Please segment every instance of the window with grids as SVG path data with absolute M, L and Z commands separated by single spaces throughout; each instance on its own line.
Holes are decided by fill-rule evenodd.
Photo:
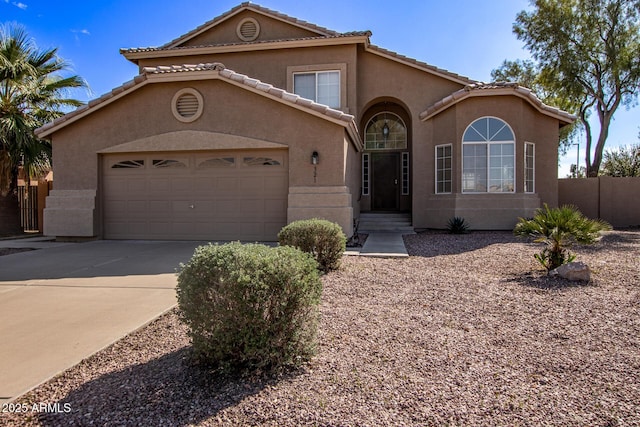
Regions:
M 370 179 L 370 175 L 369 171 L 370 167 L 370 155 L 367 153 L 363 153 L 362 160 L 362 196 L 369 196 Z
M 452 147 L 451 143 L 446 145 L 440 145 L 436 146 L 436 194 L 446 194 L 452 192 Z
M 340 71 L 332 70 L 330 71 L 325 71 L 298 73 L 293 74 L 293 89 L 294 93 L 304 98 L 310 99 L 320 104 L 326 105 L 332 108 L 340 109 Z
M 402 155 L 402 195 L 409 195 L 409 152 L 403 152 Z
M 407 130 L 404 122 L 400 117 L 393 113 L 389 112 L 384 112 L 376 115 L 369 120 L 365 130 L 365 150 L 382 150 L 407 149 Z
M 525 193 L 534 193 L 535 191 L 535 150 L 535 144 L 531 143 L 525 143 L 524 157 L 524 189 Z
M 499 193 L 515 192 L 515 140 L 513 132 L 506 122 L 494 117 L 485 117 L 475 121 L 468 127 L 463 136 L 463 158 L 462 191 L 472 193 L 488 192 Z

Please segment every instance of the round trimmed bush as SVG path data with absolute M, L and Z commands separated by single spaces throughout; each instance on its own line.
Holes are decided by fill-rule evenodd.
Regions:
M 229 243 L 222 245 L 209 245 L 198 247 L 188 264 L 182 264 L 179 272 L 177 290 L 180 318 L 187 325 L 196 359 L 226 371 L 247 371 L 300 365 L 315 354 L 318 313 L 322 287 L 314 259 L 309 255 L 291 247 L 280 247 L 272 248 L 258 244 Z
M 292 246 L 312 255 L 318 263 L 319 267 L 324 273 L 338 268 L 343 254 L 346 248 L 346 237 L 338 224 L 326 220 L 318 219 L 303 220 L 295 221 L 282 228 L 278 236 L 278 241 L 281 246 Z

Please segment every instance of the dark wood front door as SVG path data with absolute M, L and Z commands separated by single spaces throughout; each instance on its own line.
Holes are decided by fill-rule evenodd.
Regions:
M 380 211 L 392 211 L 399 210 L 400 182 L 400 153 L 372 153 L 372 209 Z

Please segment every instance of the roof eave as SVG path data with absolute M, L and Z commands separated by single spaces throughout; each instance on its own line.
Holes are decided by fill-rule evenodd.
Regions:
M 474 97 L 501 96 L 516 96 L 527 101 L 538 111 L 542 114 L 555 118 L 560 122 L 561 127 L 572 124 L 578 117 L 557 108 L 548 106 L 541 101 L 527 89 L 517 87 L 515 88 L 485 89 L 473 90 L 466 89 L 456 92 L 440 101 L 433 106 L 422 112 L 419 116 L 420 120 L 424 122 L 438 115 L 453 106 L 466 99 Z
M 346 45 L 353 44 L 368 43 L 369 36 L 365 35 L 350 36 L 319 38 L 290 40 L 240 44 L 204 46 L 179 48 L 168 49 L 162 48 L 156 48 L 138 51 L 126 49 L 121 49 L 120 52 L 126 59 L 136 64 L 142 59 L 150 59 L 217 54 L 247 52 L 281 49 L 303 48 Z

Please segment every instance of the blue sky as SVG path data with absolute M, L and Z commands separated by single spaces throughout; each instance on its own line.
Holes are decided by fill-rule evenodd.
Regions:
M 490 72 L 506 59 L 528 58 L 528 53 L 512 32 L 512 25 L 518 12 L 529 7 L 528 0 L 494 0 L 487 2 L 472 0 L 414 0 L 398 2 L 373 2 L 369 0 L 326 0 L 319 2 L 296 0 L 259 0 L 256 4 L 338 31 L 371 30 L 373 44 L 477 80 L 490 81 Z M 119 54 L 119 48 L 159 46 L 187 32 L 238 5 L 242 0 L 132 1 L 128 0 L 93 1 L 78 0 L 0 0 L 0 23 L 16 22 L 25 26 L 40 48 L 58 47 L 60 56 L 72 64 L 74 72 L 88 82 L 92 92 L 73 94 L 77 98 L 88 101 L 133 78 L 137 73 L 137 67 Z M 637 143 L 640 123 L 640 107 L 629 109 L 622 107 L 615 115 L 606 148 Z M 569 174 L 569 165 L 576 162 L 576 146 L 560 159 L 559 177 Z M 580 163 L 584 166 L 584 142 L 581 142 Z

